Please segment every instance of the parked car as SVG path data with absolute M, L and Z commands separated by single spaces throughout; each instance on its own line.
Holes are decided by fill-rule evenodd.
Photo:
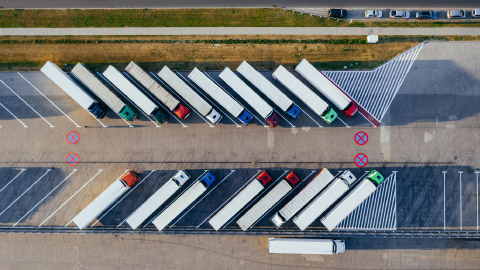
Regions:
M 381 18 L 382 16 L 382 11 L 380 10 L 365 10 L 365 18 Z
M 416 19 L 435 19 L 437 18 L 437 14 L 436 11 L 417 11 L 416 14 Z
M 332 9 L 328 10 L 328 16 L 332 18 L 346 18 L 347 16 L 347 11 L 342 9 Z
M 472 18 L 480 18 L 480 9 L 473 9 L 472 12 Z
M 402 18 L 406 19 L 410 18 L 410 13 L 409 11 L 399 10 L 391 10 L 390 13 L 390 18 Z
M 466 18 L 466 14 L 465 10 L 448 10 L 447 13 L 447 18 L 450 19 L 459 19 Z

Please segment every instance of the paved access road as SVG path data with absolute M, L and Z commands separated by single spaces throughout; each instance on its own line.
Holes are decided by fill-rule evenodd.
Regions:
M 237 1 L 233 0 L 212 0 L 202 1 L 188 0 L 170 1 L 162 0 L 158 1 L 150 0 L 140 0 L 136 1 L 120 0 L 87 0 L 83 1 L 67 0 L 46 0 L 42 1 L 28 0 L 18 0 L 5 2 L 1 4 L 4 8 L 185 8 L 230 7 L 270 7 L 274 6 L 281 7 L 332 7 L 355 8 L 380 8 L 429 7 L 478 7 L 478 2 L 474 0 L 463 0 L 454 2 L 446 0 L 429 0 L 421 1 L 411 0 L 399 1 L 391 0 L 387 2 L 379 0 L 357 1 L 359 0 L 342 0 L 333 2 L 326 0 L 266 0 L 262 1 L 248 0 Z

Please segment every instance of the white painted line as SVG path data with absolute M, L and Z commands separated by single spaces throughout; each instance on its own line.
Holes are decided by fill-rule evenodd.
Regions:
M 171 228 L 179 221 L 199 203 L 205 198 L 214 190 L 223 182 L 234 172 L 237 170 L 230 170 L 232 171 L 219 182 L 219 183 L 200 199 L 192 206 L 179 218 L 168 228 Z
M 446 229 L 446 197 L 445 182 L 446 184 L 445 178 L 446 178 L 445 176 L 447 172 L 446 171 L 442 171 L 443 177 L 443 200 L 444 216 L 443 214 L 444 220 L 444 232 Z
M 1 84 L 2 83 L 13 93 L 21 100 L 31 109 L 39 116 L 52 128 L 54 128 L 55 127 L 42 116 L 30 105 L 22 98 L 15 92 L 14 92 L 12 88 L 11 88 L 2 80 L 0 80 Z
M 152 122 L 155 126 L 156 127 L 162 127 L 159 125 L 154 121 L 142 110 L 133 102 L 122 92 L 105 78 L 100 72 L 95 72 L 95 74 L 103 79 L 103 81 L 107 82 L 111 87 L 115 89 L 117 93 L 121 94 L 126 100 L 129 100 L 132 105 L 140 112 L 147 117 L 148 120 Z
M 63 180 L 56 186 L 47 194 L 24 215 L 14 224 L 12 225 L 15 226 L 20 222 L 29 214 L 52 193 L 62 184 L 69 178 L 77 171 L 77 169 L 73 169 L 72 173 L 71 173 Z
M 176 72 L 178 76 L 179 76 L 192 87 L 192 88 L 197 90 L 196 92 L 203 96 L 205 99 L 209 101 L 211 106 L 222 112 L 223 114 L 224 115 L 232 121 L 237 127 L 241 127 L 241 125 L 240 125 L 229 116 L 230 115 L 226 113 L 219 107 L 214 106 L 214 102 L 208 98 L 205 94 L 203 94 L 201 90 L 193 84 L 177 71 Z
M 165 88 L 169 89 L 171 93 L 184 102 L 185 106 L 187 105 L 185 104 L 189 104 L 190 106 L 191 111 L 195 112 L 198 116 L 202 119 L 211 127 L 215 127 L 206 119 L 192 106 L 184 99 L 173 89 L 166 83 L 165 83 L 162 81 L 160 79 L 157 75 L 152 72 L 149 73 L 156 78 L 158 82 L 160 82 Z
M 73 123 L 74 123 L 77 128 L 82 127 L 79 125 L 72 119 L 61 109 L 54 103 L 50 99 L 49 100 L 45 94 L 44 94 L 28 80 L 19 72 L 16 73 L 20 76 L 29 84 L 39 93 L 46 99 L 56 108 L 64 115 Z
M 359 217 L 363 217 L 366 210 L 367 209 L 361 208 L 356 212 L 359 213 L 352 216 L 347 216 L 347 218 L 350 217 L 350 221 L 347 226 L 348 227 L 352 227 L 353 225 L 357 223 L 357 218 Z M 356 180 L 356 183 L 358 183 L 362 181 L 364 178 L 366 174 L 367 176 L 368 171 L 366 171 L 361 177 Z M 339 171 L 334 177 L 335 178 L 343 171 Z M 348 189 L 351 190 L 351 188 Z
M 460 197 L 459 205 L 460 207 L 460 229 L 462 232 L 463 228 L 463 219 L 462 202 L 462 171 L 459 171 L 459 181 L 460 191 L 459 189 Z
M 48 174 L 52 169 L 47 169 L 47 171 L 38 179 L 29 187 L 19 196 L 6 208 L 0 213 L 0 217 L 1 216 L 16 202 L 27 192 L 36 184 Z
M 263 194 L 267 193 L 267 191 L 270 191 L 275 185 L 276 187 L 276 183 L 282 180 L 284 175 L 290 171 L 286 170 L 285 170 L 283 174 L 273 182 L 270 185 L 267 189 L 265 189 L 261 192 L 253 199 L 244 207 L 231 219 L 221 228 L 225 228 L 241 214 L 243 213 L 242 210 L 244 209 L 248 209 L 249 206 L 259 198 L 263 196 Z
M 157 170 L 153 170 L 137 184 L 132 188 L 130 189 L 119 199 L 117 201 L 113 206 L 109 207 L 110 208 L 91 225 L 92 226 L 94 226 L 116 206 L 132 192 L 144 181 L 153 173 Z
M 215 210 L 203 221 L 195 228 L 198 228 L 203 224 L 220 209 L 226 204 L 230 201 L 230 199 L 236 195 L 243 190 L 243 188 L 253 180 L 261 171 L 262 170 L 257 170 L 257 173 L 247 181 L 246 180 L 245 184 L 240 187 L 237 191 L 226 200 Z
M 6 107 L 1 103 L 0 102 L 0 106 L 1 106 L 16 119 L 22 124 L 24 128 L 28 128 L 28 126 L 17 117 Z
M 238 103 L 251 115 L 255 118 L 261 123 L 263 124 L 266 129 L 267 127 L 268 129 L 269 125 L 265 123 L 265 122 L 261 120 L 253 113 L 248 110 L 247 109 L 246 107 L 233 96 L 224 88 L 217 82 L 206 72 L 204 71 L 203 73 L 208 77 L 219 87 L 227 94 Z
M 343 123 L 347 128 L 350 128 L 350 126 L 345 122 L 341 119 L 339 115 L 337 115 L 337 119 Z
M 299 106 L 298 105 L 294 103 L 302 112 L 314 122 L 321 128 L 324 126 L 321 125 L 315 120 L 307 113 Z
M 164 207 L 162 211 L 161 211 L 156 215 L 141 228 L 145 228 L 148 225 L 157 217 L 166 209 L 182 195 L 192 186 L 203 176 L 208 172 L 209 172 L 208 170 L 204 170 L 204 172 L 197 178 L 186 188 L 177 196 L 176 196 L 174 200 L 173 200 L 165 207 Z
M 130 81 L 134 84 L 140 89 L 143 89 L 145 94 L 147 94 L 156 105 L 157 103 L 158 102 L 154 102 L 157 100 L 146 88 L 141 85 L 133 78 L 128 73 L 128 72 L 123 71 L 125 72 L 121 72 L 128 78 L 130 78 Z M 164 105 L 161 101 L 160 99 L 158 103 L 158 104 L 166 111 L 177 121 L 183 126 L 181 127 L 187 127 L 181 120 L 166 107 Z
M 58 208 L 49 216 L 41 223 L 40 222 L 39 227 L 43 225 L 46 222 L 54 215 L 66 204 L 78 193 L 87 185 L 97 176 L 104 170 L 102 169 L 99 170 L 99 171 L 78 190 Z
M 274 109 L 273 111 L 283 119 L 289 124 L 290 124 L 292 128 L 293 128 L 297 127 L 294 125 L 289 121 L 281 114 Z
M 7 187 L 17 178 L 27 169 L 21 169 L 21 171 L 11 180 L 5 185 L 4 185 L 2 189 L 0 189 L 0 193 L 1 192 Z
M 476 179 L 476 229 L 478 232 L 479 228 L 479 214 L 478 207 L 479 209 L 478 200 L 479 202 L 478 182 L 479 178 L 478 177 L 479 172 L 477 171 L 475 171 Z

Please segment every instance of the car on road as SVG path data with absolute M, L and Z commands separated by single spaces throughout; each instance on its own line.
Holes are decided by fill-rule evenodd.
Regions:
M 410 13 L 409 11 L 401 10 L 391 10 L 390 13 L 390 18 L 402 18 L 406 19 L 410 18 Z
M 347 16 L 347 11 L 342 9 L 332 9 L 328 10 L 328 16 L 331 18 L 346 18 Z
M 466 14 L 465 10 L 448 10 L 447 13 L 447 18 L 450 19 L 459 19 L 466 18 Z
M 435 19 L 437 18 L 437 14 L 436 11 L 417 11 L 416 14 L 416 19 Z
M 480 18 L 480 9 L 473 9 L 472 12 L 472 18 Z
M 380 10 L 365 10 L 365 18 L 381 18 L 382 16 L 382 11 Z

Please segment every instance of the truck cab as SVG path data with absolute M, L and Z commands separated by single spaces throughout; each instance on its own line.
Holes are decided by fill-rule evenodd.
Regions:
M 130 107 L 127 105 L 126 105 L 119 114 L 121 114 L 119 115 L 125 119 L 125 120 L 129 121 L 133 121 L 137 117 L 137 113 Z
M 346 170 L 338 177 L 342 180 L 349 186 L 350 186 L 356 181 L 356 177 L 348 170 Z
M 343 111 L 345 115 L 349 118 L 352 118 L 358 110 L 357 106 L 352 102 L 351 102 L 344 111 Z
M 293 171 L 291 171 L 285 178 L 286 180 L 290 182 L 291 186 L 293 187 L 301 180 L 298 178 L 299 177 L 295 175 Z
M 382 183 L 384 179 L 383 175 L 378 172 L 379 171 L 373 170 L 367 175 L 367 177 L 366 178 L 372 181 L 377 187 Z
M 246 126 L 250 123 L 253 117 L 248 111 L 244 109 L 242 112 L 237 118 Z
M 301 111 L 298 106 L 296 106 L 293 102 L 291 106 L 286 112 L 286 113 L 294 119 L 297 119 L 301 112 Z
M 273 111 L 272 113 L 266 120 L 272 128 L 273 128 L 278 125 L 281 121 L 281 120 L 277 114 Z
M 204 175 L 201 179 L 201 180 L 207 189 L 216 179 L 216 177 L 210 172 L 208 172 L 208 173 Z
M 215 109 L 212 109 L 210 113 L 207 115 L 206 116 L 206 117 L 211 123 L 216 124 L 222 119 L 221 113 L 220 115 Z
M 100 119 L 104 118 L 107 114 L 108 113 L 108 109 L 102 104 L 97 102 L 94 102 L 89 108 L 88 110 L 97 118 Z
M 120 178 L 120 179 L 125 186 L 130 187 L 132 186 L 141 179 L 135 171 L 129 171 L 121 177 Z
M 262 182 L 263 186 L 265 187 L 272 179 L 267 173 L 265 170 L 261 172 L 256 178 L 257 179 L 261 182 Z
M 182 104 L 179 104 L 175 110 L 174 111 L 175 114 L 181 119 L 186 119 L 190 114 L 190 110 Z
M 159 109 L 157 110 L 153 113 L 153 117 L 157 122 L 161 124 L 164 123 L 167 117 L 166 113 L 164 112 L 162 111 L 164 110 Z
M 327 124 L 331 124 L 337 117 L 337 114 L 334 109 L 329 107 L 326 111 L 321 117 Z
M 182 186 L 184 183 L 190 179 L 190 177 L 186 172 L 182 170 L 178 170 L 178 171 L 172 178 L 172 179 L 178 186 Z

